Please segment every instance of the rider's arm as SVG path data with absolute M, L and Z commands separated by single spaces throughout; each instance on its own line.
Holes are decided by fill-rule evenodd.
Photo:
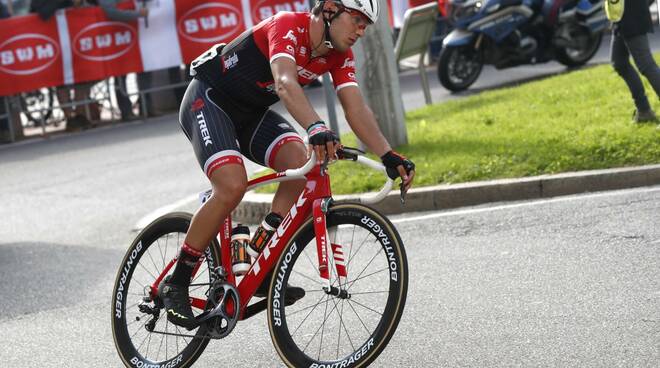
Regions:
M 294 61 L 287 57 L 280 57 L 271 61 L 271 69 L 274 80 L 276 93 L 292 116 L 302 127 L 306 129 L 314 123 L 321 120 L 319 116 L 312 107 L 303 90 L 298 81 L 298 77 L 296 65 Z
M 337 95 L 344 110 L 346 119 L 355 135 L 368 147 L 368 149 L 380 157 L 392 149 L 380 130 L 373 113 L 365 102 L 361 93 L 357 86 L 349 86 L 338 90 Z
M 396 168 L 395 170 L 402 179 L 402 195 L 409 190 L 412 185 L 415 174 L 414 169 L 414 164 L 392 150 L 389 144 L 383 135 L 378 125 L 373 113 L 364 100 L 359 89 L 355 84 L 341 89 L 337 93 L 339 99 L 345 112 L 346 119 L 353 131 L 357 136 L 370 150 L 381 158 L 386 167 Z M 409 170 L 408 174 L 404 165 L 409 164 Z M 393 163 L 387 163 L 393 161 Z

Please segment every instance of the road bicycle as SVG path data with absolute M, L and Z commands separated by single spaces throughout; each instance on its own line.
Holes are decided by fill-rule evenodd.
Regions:
M 172 271 L 178 251 L 193 216 L 186 213 L 171 213 L 158 218 L 140 232 L 126 253 L 116 278 L 112 298 L 112 329 L 115 345 L 124 364 L 129 367 L 189 367 L 197 360 L 211 339 L 222 339 L 231 333 L 238 321 L 245 320 L 266 310 L 271 339 L 283 363 L 290 367 L 365 367 L 375 360 L 392 338 L 404 310 L 409 275 L 406 255 L 400 235 L 387 218 L 366 205 L 381 201 L 392 188 L 393 182 L 389 177 L 379 192 L 359 199 L 359 203 L 335 203 L 332 198 L 327 160 L 317 165 L 313 152 L 310 160 L 301 168 L 266 175 L 249 181 L 248 190 L 271 183 L 306 178 L 306 186 L 247 273 L 240 277 L 232 273 L 230 250 L 231 217 L 225 219 L 195 270 L 190 287 L 190 301 L 199 326 L 190 331 L 171 324 L 167 319 L 157 292 L 162 280 Z M 355 161 L 385 173 L 385 168 L 356 149 L 344 148 L 338 152 L 339 159 Z M 286 297 L 288 284 L 304 288 L 305 296 L 298 300 Z M 268 282 L 268 297 L 250 303 L 262 282 Z M 202 195 L 202 202 L 210 195 L 208 191 Z

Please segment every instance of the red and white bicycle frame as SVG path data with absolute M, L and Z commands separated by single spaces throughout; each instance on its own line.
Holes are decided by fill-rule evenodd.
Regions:
M 330 240 L 326 224 L 326 215 L 332 196 L 329 177 L 325 166 L 317 164 L 313 152 L 310 159 L 302 168 L 288 170 L 263 176 L 249 181 L 247 190 L 268 184 L 292 180 L 307 179 L 306 185 L 303 191 L 284 218 L 264 249 L 237 285 L 237 278 L 232 271 L 230 241 L 232 226 L 231 215 L 226 218 L 218 231 L 218 238 L 220 245 L 221 262 L 228 282 L 237 287 L 241 301 L 240 319 L 243 319 L 245 309 L 256 291 L 282 254 L 285 245 L 310 216 L 313 216 L 319 266 L 318 270 L 323 283 L 330 290 L 331 285 L 330 270 L 331 263 L 335 266 L 336 273 L 342 286 L 347 275 L 341 244 L 327 244 Z M 393 180 L 389 179 L 377 194 L 360 198 L 361 203 L 376 203 L 383 199 L 392 188 Z M 158 286 L 176 262 L 176 257 L 168 263 L 151 288 L 152 295 L 157 294 Z M 356 161 L 384 173 L 385 169 L 380 163 L 363 156 L 357 156 Z M 203 311 L 207 303 L 205 299 L 191 297 L 191 306 Z M 227 312 L 233 314 L 234 305 L 227 305 Z M 201 195 L 208 198 L 210 190 Z M 329 262 L 330 255 L 335 261 Z M 201 266 L 201 260 L 197 267 Z

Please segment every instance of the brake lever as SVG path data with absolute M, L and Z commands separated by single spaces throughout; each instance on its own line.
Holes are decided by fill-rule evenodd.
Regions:
M 399 184 L 400 190 L 400 200 L 402 205 L 405 205 L 405 197 L 407 192 L 404 190 L 404 186 L 403 182 Z
M 323 176 L 324 176 L 328 166 L 329 162 L 329 155 L 326 153 L 325 157 L 321 165 L 320 170 L 320 175 Z

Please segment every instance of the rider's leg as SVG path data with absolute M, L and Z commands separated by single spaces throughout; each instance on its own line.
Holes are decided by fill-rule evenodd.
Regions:
M 274 159 L 272 168 L 277 171 L 281 171 L 298 168 L 303 166 L 307 160 L 307 152 L 303 143 L 299 141 L 292 141 L 284 144 L 277 153 Z M 272 211 L 282 216 L 286 214 L 298 197 L 304 188 L 306 182 L 304 178 L 300 180 L 287 181 L 280 183 L 272 203 Z
M 216 169 L 211 175 L 210 179 L 212 186 L 212 195 L 197 211 L 193 217 L 182 247 L 174 270 L 169 282 L 177 285 L 188 286 L 196 263 L 199 258 L 204 252 L 217 232 L 221 223 L 238 204 L 244 195 L 247 184 L 246 172 L 244 166 L 239 164 L 230 164 Z

